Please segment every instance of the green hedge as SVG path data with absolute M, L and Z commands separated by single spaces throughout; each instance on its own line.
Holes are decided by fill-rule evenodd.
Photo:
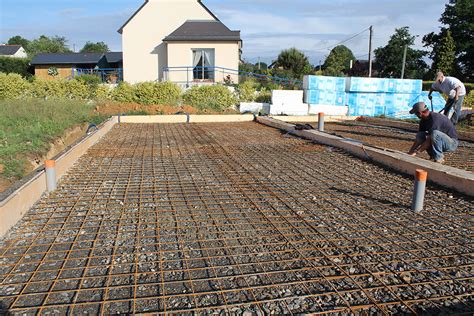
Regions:
M 434 82 L 435 81 L 423 81 L 423 91 L 429 91 L 429 90 Z M 467 94 L 471 93 L 469 92 L 473 90 L 474 90 L 474 83 L 462 83 L 465 85 Z
M 181 93 L 181 89 L 175 84 L 170 82 L 162 82 L 158 83 L 152 82 L 144 82 L 142 83 L 138 83 L 134 86 L 135 98 L 134 102 L 146 105 L 152 104 L 171 105 L 175 105 L 179 102 Z
M 22 58 L 6 57 L 2 56 L 1 58 L 0 56 L 0 72 L 7 73 L 15 73 L 27 78 L 31 77 L 33 75 L 28 71 L 30 59 L 26 58 Z
M 248 79 L 241 83 L 237 86 L 237 91 L 238 97 L 240 102 L 252 102 L 256 100 L 257 96 L 257 90 L 258 84 L 255 80 L 251 79 Z
M 78 77 L 73 80 L 60 79 L 50 80 L 35 78 L 30 82 L 17 74 L 8 74 L 0 73 L 0 100 L 5 99 L 37 98 L 42 99 L 100 100 L 110 100 L 122 103 L 136 103 L 144 105 L 154 104 L 159 105 L 176 105 L 180 103 L 182 97 L 187 104 L 195 106 L 200 109 L 224 110 L 236 104 L 237 100 L 233 93 L 225 86 L 217 85 L 194 87 L 183 94 L 179 86 L 170 82 L 145 82 L 132 85 L 125 82 L 120 83 L 116 88 L 98 84 L 96 78 L 90 77 Z M 253 83 L 248 85 L 251 89 L 245 92 L 249 99 L 251 94 L 254 101 L 258 96 L 252 88 Z M 267 98 L 267 92 L 264 97 Z
M 0 99 L 18 99 L 24 97 L 26 97 L 28 92 L 30 88 L 30 83 L 26 80 L 21 77 L 21 75 L 13 73 L 8 74 L 0 73 Z
M 221 85 L 210 85 L 208 86 L 193 87 L 185 92 L 183 96 L 183 101 L 188 104 L 193 106 L 201 110 L 211 109 L 212 110 L 221 111 L 229 108 L 237 104 L 237 100 L 233 93 L 226 87 Z

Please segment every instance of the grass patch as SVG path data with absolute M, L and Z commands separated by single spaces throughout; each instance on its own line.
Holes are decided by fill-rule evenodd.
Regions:
M 2 176 L 11 180 L 15 180 L 24 176 L 25 171 L 25 167 L 28 157 L 42 155 L 46 154 L 52 141 L 63 134 L 65 130 L 79 124 L 87 122 L 98 124 L 105 120 L 107 116 L 94 114 L 94 106 L 79 101 L 39 100 L 2 100 L 0 103 L 0 162 L 3 166 Z

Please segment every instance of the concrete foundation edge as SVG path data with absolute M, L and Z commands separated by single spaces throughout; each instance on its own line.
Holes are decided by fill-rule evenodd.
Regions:
M 120 116 L 120 123 L 186 123 L 188 117 L 184 114 L 179 114 L 177 115 L 165 115 L 143 116 Z M 189 123 L 203 123 L 210 122 L 208 123 L 229 122 L 240 122 L 253 121 L 254 116 L 250 114 L 238 115 L 228 115 L 189 115 Z
M 15 191 L 0 203 L 0 237 L 4 235 L 9 229 L 17 223 L 26 212 L 39 200 L 46 190 L 46 179 L 45 172 L 43 171 L 36 175 L 29 181 Z M 56 162 L 56 178 L 59 180 L 77 160 L 81 156 L 94 144 L 102 137 L 113 128 L 116 123 L 118 118 L 114 117 L 102 125 L 100 129 L 96 131 L 68 150 L 55 158 Z
M 271 118 L 265 117 L 258 117 L 257 122 L 276 128 L 290 132 L 297 136 L 309 139 L 322 144 L 342 149 L 358 157 L 371 160 L 393 169 L 409 175 L 414 175 L 416 169 L 425 169 L 428 173 L 428 180 L 432 182 L 457 191 L 470 196 L 474 196 L 474 173 L 447 166 L 442 165 L 419 158 L 410 156 L 398 151 L 391 150 L 366 146 L 355 140 L 349 140 L 312 130 L 306 130 L 298 131 L 294 130 L 294 125 Z

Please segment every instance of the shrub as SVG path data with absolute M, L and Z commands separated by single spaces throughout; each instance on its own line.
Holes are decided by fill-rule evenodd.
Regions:
M 470 108 L 474 110 L 474 90 L 471 90 L 465 97 L 463 104 L 463 108 L 464 107 Z
M 112 100 L 123 103 L 130 103 L 134 102 L 135 98 L 135 92 L 133 86 L 126 82 L 122 82 L 112 91 L 111 96 Z
M 32 77 L 32 73 L 28 72 L 30 59 L 24 58 L 1 57 L 0 58 L 0 72 L 9 73 L 15 73 L 20 75 L 23 77 Z
M 66 95 L 69 99 L 82 100 L 87 100 L 91 98 L 91 96 L 95 95 L 95 92 L 96 88 L 89 86 L 86 82 L 82 81 L 74 80 L 68 80 L 70 81 L 65 81 L 64 83 L 66 87 Z
M 6 74 L 0 72 L 0 99 L 12 99 L 19 98 L 26 95 L 30 84 L 27 80 L 23 79 L 20 75 L 15 73 Z
M 136 102 L 140 104 L 150 105 L 151 104 L 164 104 L 175 105 L 179 102 L 181 93 L 181 89 L 176 84 L 169 82 L 162 82 L 158 83 L 152 82 L 142 82 L 144 83 L 139 83 L 133 86 L 135 92 Z
M 94 96 L 92 97 L 96 100 L 109 100 L 111 97 L 112 91 L 108 86 L 104 85 L 100 85 L 96 88 Z
M 262 88 L 259 92 L 256 98 L 256 102 L 263 103 L 271 103 L 271 99 L 272 95 L 271 90 L 268 90 L 264 88 Z
M 96 96 L 97 90 L 101 82 L 101 78 L 99 76 L 90 74 L 84 74 L 79 76 L 75 76 L 73 81 L 79 82 L 80 83 L 87 88 L 88 92 L 86 93 L 88 94 L 86 98 L 90 99 L 94 99 Z
M 90 86 L 95 87 L 96 87 L 102 82 L 100 77 L 96 75 L 88 74 L 83 74 L 79 76 L 75 76 L 74 79 L 75 80 L 85 83 Z
M 184 93 L 183 98 L 184 102 L 188 104 L 196 107 L 201 110 L 208 109 L 219 111 L 226 109 L 236 104 L 237 100 L 227 87 L 220 85 L 212 85 L 210 86 L 193 87 Z
M 251 80 L 249 79 L 239 84 L 237 88 L 238 97 L 240 102 L 254 102 L 257 96 L 256 91 L 258 84 L 255 80 Z
M 35 98 L 50 99 L 62 99 L 69 98 L 69 91 L 66 85 L 66 80 L 61 79 L 53 80 L 49 80 L 38 78 L 36 78 L 33 82 L 31 86 L 31 96 Z

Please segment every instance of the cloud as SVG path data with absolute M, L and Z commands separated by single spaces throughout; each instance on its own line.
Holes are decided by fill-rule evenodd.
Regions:
M 72 16 L 77 15 L 85 11 L 84 10 L 83 8 L 68 8 L 60 11 L 58 13 L 59 16 Z
M 282 49 L 293 47 L 303 50 L 310 58 L 313 63 L 319 63 L 335 45 L 372 25 L 374 26 L 373 47 L 377 48 L 386 44 L 396 28 L 409 25 L 411 34 L 419 36 L 416 41 L 417 48 L 422 48 L 421 39 L 424 34 L 438 31 L 440 24 L 438 20 L 444 10 L 445 3 L 429 0 L 335 0 L 327 1 L 301 0 L 203 0 L 207 7 L 221 19 L 230 29 L 239 30 L 244 41 L 243 58 L 256 61 L 259 57 L 270 63 Z M 60 3 L 64 6 L 51 10 L 51 6 L 32 2 L 29 6 L 20 1 L 1 0 L 2 5 L 8 3 L 2 13 L 0 41 L 6 41 L 11 36 L 19 34 L 29 39 L 35 38 L 42 34 L 66 36 L 71 46 L 75 43 L 78 50 L 87 41 L 105 41 L 112 50 L 121 50 L 121 37 L 116 31 L 131 16 L 144 0 L 115 0 L 112 7 L 109 2 L 83 0 L 79 6 L 77 1 L 64 0 Z M 350 48 L 356 56 L 368 55 L 368 30 L 343 44 Z M 16 19 L 18 9 L 23 11 L 25 19 L 21 20 Z M 26 18 L 30 23 L 23 23 Z
M 279 0 L 262 0 L 258 1 L 246 0 L 236 1 L 223 0 L 205 1 L 207 6 L 217 14 L 221 21 L 232 29 L 240 29 L 244 42 L 243 57 L 253 62 L 259 57 L 265 56 L 270 60 L 275 59 L 280 51 L 285 48 L 294 47 L 302 50 L 309 56 L 313 63 L 317 63 L 326 56 L 335 45 L 373 25 L 373 48 L 384 46 L 397 27 L 409 26 L 411 35 L 422 35 L 416 39 L 417 48 L 421 47 L 421 36 L 437 30 L 439 26 L 438 20 L 444 10 L 444 3 L 435 4 L 430 0 L 401 0 L 397 1 L 381 0 L 335 0 L 324 2 L 318 2 L 307 0 L 295 0 L 291 2 Z M 353 39 L 343 43 L 352 50 L 355 55 L 367 59 L 368 51 L 369 32 L 366 31 Z M 425 13 L 420 18 L 420 12 Z

